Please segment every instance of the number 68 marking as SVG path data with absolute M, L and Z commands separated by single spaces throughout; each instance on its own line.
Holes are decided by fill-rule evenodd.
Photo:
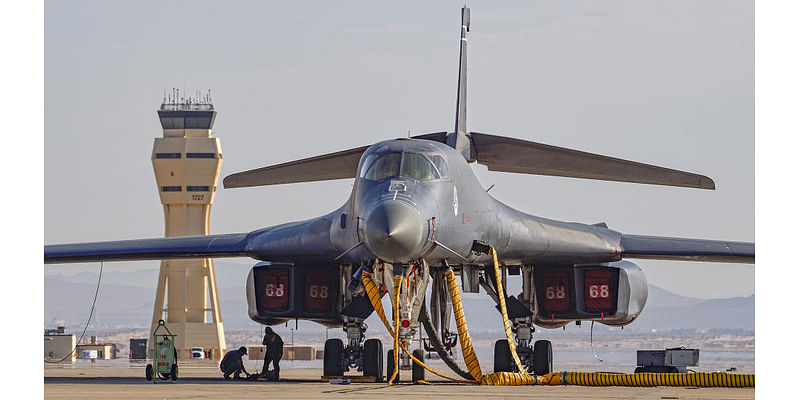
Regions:
M 589 288 L 589 294 L 591 298 L 609 298 L 609 285 L 591 285 Z
M 265 291 L 265 295 L 268 297 L 283 297 L 284 293 L 284 285 L 282 284 L 275 285 L 270 283 L 266 285 Z
M 547 286 L 545 292 L 545 297 L 550 300 L 555 299 L 564 299 L 566 296 L 565 286 L 552 287 L 554 286 Z

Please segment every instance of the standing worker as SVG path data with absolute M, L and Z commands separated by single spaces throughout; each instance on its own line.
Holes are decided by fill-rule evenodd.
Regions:
M 240 375 L 243 371 L 249 378 L 250 374 L 246 370 L 243 364 L 242 356 L 247 354 L 247 349 L 243 346 L 239 348 L 240 349 L 228 351 L 223 358 L 220 364 L 220 368 L 224 375 L 223 375 L 225 379 L 231 379 L 230 375 L 234 373 L 233 379 L 241 379 Z
M 266 348 L 264 363 L 262 369 L 261 376 L 267 377 L 268 365 L 271 361 L 273 364 L 274 380 L 278 381 L 280 370 L 279 363 L 283 353 L 283 341 L 280 336 L 273 331 L 270 326 L 265 328 L 265 334 L 262 343 Z

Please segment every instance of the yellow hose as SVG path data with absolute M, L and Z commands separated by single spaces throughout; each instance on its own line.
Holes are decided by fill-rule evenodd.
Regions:
M 453 310 L 455 317 L 457 329 L 465 363 L 470 374 L 476 381 L 482 381 L 482 372 L 476 355 L 474 351 L 468 329 L 458 286 L 454 274 L 452 270 L 448 270 L 445 274 L 448 284 L 449 291 L 451 296 Z
M 556 372 L 536 377 L 529 375 L 522 366 L 515 349 L 507 313 L 501 275 L 495 250 L 491 247 L 490 252 L 492 256 L 502 315 L 510 350 L 521 373 L 501 372 L 483 375 L 469 335 L 457 282 L 452 269 L 445 274 L 451 297 L 464 359 L 468 369 L 475 381 L 460 380 L 446 376 L 430 368 L 413 356 L 399 340 L 399 329 L 393 329 L 386 318 L 381 301 L 381 295 L 370 274 L 364 270 L 362 277 L 366 292 L 376 312 L 394 339 L 394 372 L 389 382 L 397 376 L 399 369 L 399 348 L 409 355 L 414 362 L 440 377 L 459 383 L 479 383 L 483 385 L 552 385 L 605 386 L 623 386 L 638 387 L 663 386 L 734 387 L 755 387 L 755 378 L 754 374 L 704 373 L 647 373 L 629 374 L 573 372 Z M 393 302 L 395 327 L 399 327 L 399 295 L 402 277 L 394 277 L 394 293 Z M 428 383 L 423 381 L 416 383 Z
M 571 372 L 557 372 L 540 377 L 539 384 L 548 385 L 610 386 L 648 387 L 653 386 L 686 386 L 709 387 L 755 387 L 755 374 L 731 374 L 724 372 L 709 373 L 705 372 L 691 373 L 640 373 L 630 374 Z
M 459 290 L 453 271 L 449 270 L 445 275 L 447 279 L 460 340 L 465 361 L 471 375 L 483 385 L 535 385 L 537 380 L 522 368 L 514 347 L 505 302 L 505 297 L 502 290 L 502 282 L 499 272 L 499 266 L 493 247 L 490 251 L 493 255 L 495 270 L 496 280 L 501 300 L 501 311 L 511 353 L 514 357 L 522 373 L 502 372 L 497 372 L 490 374 L 482 375 L 478 360 L 475 354 L 467 327 Z
M 393 338 L 402 350 L 416 363 L 435 375 L 457 383 L 470 383 L 474 384 L 480 382 L 474 381 L 462 380 L 447 376 L 427 366 L 423 362 L 412 355 L 403 344 L 399 342 L 399 338 L 395 329 L 393 329 L 386 318 L 384 310 L 382 306 L 381 297 L 381 293 L 371 278 L 369 273 L 365 271 L 362 274 L 362 281 L 365 287 L 367 295 L 376 312 Z M 398 372 L 397 364 L 395 364 L 395 372 Z M 427 382 L 421 381 L 419 383 L 425 383 Z M 399 293 L 398 289 L 395 293 Z

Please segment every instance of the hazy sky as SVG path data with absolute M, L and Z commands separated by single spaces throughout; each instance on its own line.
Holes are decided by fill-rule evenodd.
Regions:
M 224 158 L 221 175 L 368 144 L 389 138 L 453 129 L 458 59 L 458 42 L 461 2 L 234 2 L 178 1 L 97 2 L 47 1 L 45 7 L 44 239 L 47 244 L 163 236 L 163 216 L 150 160 L 153 139 L 162 135 L 156 115 L 164 91 L 176 87 L 190 91 L 211 89 L 217 111 L 215 135 L 221 139 Z M 482 183 L 501 201 L 537 216 L 590 223 L 603 222 L 623 233 L 754 241 L 754 14 L 752 1 L 602 1 L 470 2 L 473 23 L 469 34 L 468 129 L 583 150 L 704 174 L 717 182 L 713 191 L 489 172 L 482 166 L 473 167 Z M 218 191 L 212 211 L 211 233 L 243 232 L 270 225 L 322 215 L 343 204 L 350 192 L 351 180 Z M 701 297 L 748 295 L 754 292 L 754 265 L 638 260 L 651 283 L 680 294 Z M 45 272 L 97 271 L 97 264 L 46 265 Z M 106 269 L 157 268 L 156 262 L 110 263 Z

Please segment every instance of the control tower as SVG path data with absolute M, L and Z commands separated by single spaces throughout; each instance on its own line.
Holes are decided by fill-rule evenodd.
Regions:
M 164 136 L 155 139 L 151 157 L 158 189 L 165 216 L 165 237 L 205 235 L 209 234 L 210 209 L 213 203 L 222 161 L 220 140 L 211 136 L 216 113 L 211 102 L 210 92 L 186 98 L 179 90 L 174 89 L 165 96 L 158 113 Z M 202 347 L 211 358 L 218 359 L 224 354 L 226 347 L 214 269 L 213 259 L 187 259 L 183 260 L 162 260 L 160 268 L 151 328 L 151 332 L 158 324 L 159 319 L 165 320 L 171 332 L 176 335 L 176 348 L 179 360 L 191 358 L 191 348 Z

